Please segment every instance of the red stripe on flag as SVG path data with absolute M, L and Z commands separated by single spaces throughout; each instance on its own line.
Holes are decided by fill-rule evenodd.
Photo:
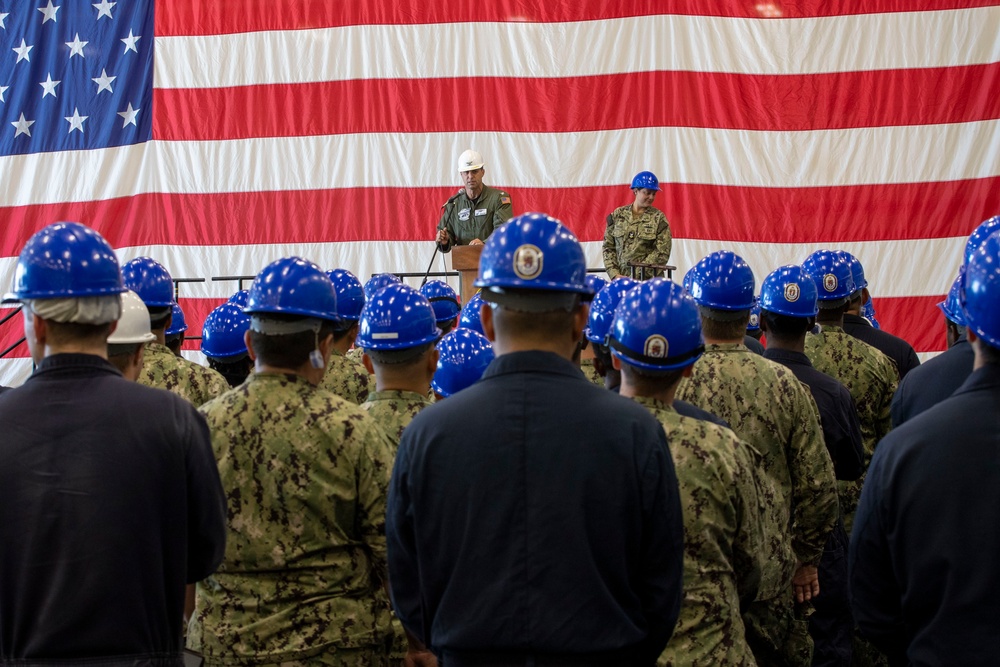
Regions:
M 202 0 L 172 0 L 156 3 L 156 33 L 160 36 L 223 34 L 277 30 L 300 30 L 355 25 L 395 24 L 400 25 L 481 22 L 520 22 L 543 23 L 593 21 L 653 15 L 683 15 L 743 18 L 782 18 L 787 19 L 846 15 L 949 10 L 994 6 L 996 0 L 871 0 L 862 4 L 852 0 L 703 0 L 609 0 L 601 3 L 549 0 L 500 0 L 493 2 L 455 2 L 451 0 L 398 0 L 394 2 L 357 2 L 326 0 L 241 0 L 237 8 L 226 2 L 206 2 Z
M 153 137 L 162 140 L 212 140 L 367 133 L 471 132 L 579 132 L 662 126 L 787 131 L 957 123 L 1000 118 L 1000 105 L 992 91 L 1000 89 L 1000 63 L 962 67 L 773 76 L 671 71 L 553 79 L 504 78 L 384 79 L 197 89 L 155 89 Z M 467 98 L 471 89 L 479 100 L 531 100 L 531 104 L 460 104 L 451 102 Z M 622 99 L 645 100 L 640 104 L 621 104 Z M 320 113 L 301 113 L 301 109 L 322 109 Z
M 16 256 L 31 233 L 56 220 L 78 220 L 99 229 L 115 247 L 151 245 L 227 245 L 384 240 L 431 240 L 444 201 L 458 188 L 358 188 L 294 191 L 206 194 L 176 194 L 154 193 L 103 201 L 0 208 L 0 255 Z M 655 205 L 666 213 L 676 238 L 768 243 L 842 243 L 866 241 L 958 237 L 967 235 L 977 224 L 1000 210 L 1000 177 L 960 181 L 790 189 L 664 183 Z M 627 183 L 617 186 L 564 189 L 520 188 L 511 190 L 515 212 L 544 211 L 566 222 L 584 242 L 603 239 L 606 214 L 632 200 Z
M 881 326 L 886 330 L 909 341 L 917 352 L 941 351 L 947 347 L 942 316 L 936 305 L 944 296 L 928 296 L 892 298 L 875 295 L 874 301 Z M 226 299 L 190 299 L 180 298 L 180 304 L 184 311 L 189 335 L 200 336 L 205 317 Z M 23 336 L 22 317 L 16 316 L 0 327 L 0 352 Z M 29 356 L 27 345 L 21 344 L 8 357 L 13 358 L 24 358 Z M 201 345 L 196 340 L 185 344 L 184 349 L 198 350 Z M 0 315 L 10 312 L 0 308 Z

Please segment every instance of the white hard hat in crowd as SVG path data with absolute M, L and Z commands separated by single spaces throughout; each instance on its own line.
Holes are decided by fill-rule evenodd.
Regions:
M 459 156 L 458 163 L 458 171 L 461 172 L 478 170 L 485 165 L 482 155 L 478 152 L 471 149 L 467 149 Z
M 122 313 L 115 330 L 108 339 L 108 344 L 123 344 L 144 343 L 155 340 L 155 335 L 151 333 L 149 312 L 143 301 L 134 291 L 128 290 L 122 296 Z

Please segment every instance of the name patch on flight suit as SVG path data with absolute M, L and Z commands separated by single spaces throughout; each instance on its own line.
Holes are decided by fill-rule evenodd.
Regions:
M 656 238 L 656 232 L 657 224 L 654 220 L 650 222 L 644 222 L 639 225 L 638 234 L 639 238 L 645 240 L 651 240 Z
M 463 208 L 458 213 L 458 219 L 461 221 L 468 221 L 470 218 L 470 214 L 471 208 Z
M 473 214 L 477 217 L 486 215 L 487 213 L 487 209 L 483 208 L 484 209 L 476 209 Z

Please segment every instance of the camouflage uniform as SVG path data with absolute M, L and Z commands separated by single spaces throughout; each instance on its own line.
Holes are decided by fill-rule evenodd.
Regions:
M 633 397 L 647 408 L 663 426 L 667 436 L 677 475 L 685 527 L 683 598 L 678 621 L 668 644 L 658 661 L 658 665 L 694 665 L 739 666 L 756 664 L 746 640 L 740 609 L 740 599 L 748 601 L 755 597 L 761 570 L 760 560 L 762 536 L 754 474 L 738 450 L 747 448 L 731 431 L 710 423 L 681 416 L 669 405 L 653 398 Z
M 692 376 L 681 381 L 676 397 L 709 411 L 728 422 L 735 433 L 761 455 L 758 471 L 758 494 L 763 514 L 765 567 L 756 604 L 751 605 L 744 618 L 758 661 L 765 655 L 780 653 L 791 664 L 808 664 L 812 654 L 806 620 L 795 617 L 791 597 L 791 577 L 798 563 L 818 564 L 828 535 L 839 517 L 833 463 L 824 444 L 817 407 L 808 389 L 786 368 L 749 351 L 743 344 L 707 344 L 704 356 L 694 365 Z
M 137 381 L 143 385 L 168 390 L 184 398 L 197 407 L 221 395 L 230 389 L 228 381 L 218 372 L 177 356 L 165 345 L 155 342 L 150 342 L 145 346 L 143 367 Z
M 361 406 L 373 419 L 392 444 L 393 455 L 398 447 L 403 430 L 420 411 L 433 404 L 427 397 L 414 392 L 395 390 L 373 391 Z
M 603 247 L 603 255 L 604 265 L 609 278 L 613 279 L 620 275 L 631 276 L 631 269 L 628 265 L 629 261 L 654 264 L 665 264 L 669 261 L 672 245 L 672 239 L 669 223 L 662 211 L 652 207 L 647 208 L 639 218 L 633 218 L 631 204 L 615 209 L 608 217 Z M 654 271 L 646 269 L 645 278 L 664 275 L 664 271 Z
M 364 353 L 364 349 L 357 347 L 351 347 L 344 356 L 360 365 L 363 367 L 363 362 L 362 358 Z
M 390 445 L 367 414 L 359 408 L 295 375 L 256 373 L 238 387 L 200 408 L 209 425 L 221 477 L 228 496 L 228 534 L 225 559 L 216 573 L 197 585 L 197 604 L 189 630 L 188 646 L 204 652 L 208 664 L 339 664 L 348 652 L 360 663 L 385 664 L 391 635 L 386 580 L 385 502 L 392 461 Z
M 898 383 L 895 365 L 889 358 L 876 349 L 846 333 L 840 326 L 821 325 L 822 333 L 806 335 L 805 352 L 816 369 L 837 379 L 847 387 L 857 407 L 864 447 L 864 468 L 866 472 L 877 444 L 891 429 L 890 405 Z M 865 472 L 857 481 L 838 481 L 841 507 L 846 531 L 850 534 L 865 475 Z
M 354 361 L 335 350 L 330 355 L 327 367 L 319 386 L 359 406 L 366 401 L 370 392 L 374 390 L 374 380 L 365 367 L 359 362 Z
M 594 366 L 594 360 L 591 358 L 583 358 L 580 363 L 580 368 L 589 381 L 597 385 L 603 387 L 604 385 L 604 378 L 598 374 Z

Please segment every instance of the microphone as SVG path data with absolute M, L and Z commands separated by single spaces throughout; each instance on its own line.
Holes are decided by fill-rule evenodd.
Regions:
M 464 188 L 461 189 L 455 194 L 446 201 L 441 207 L 443 209 L 450 205 L 464 192 Z

